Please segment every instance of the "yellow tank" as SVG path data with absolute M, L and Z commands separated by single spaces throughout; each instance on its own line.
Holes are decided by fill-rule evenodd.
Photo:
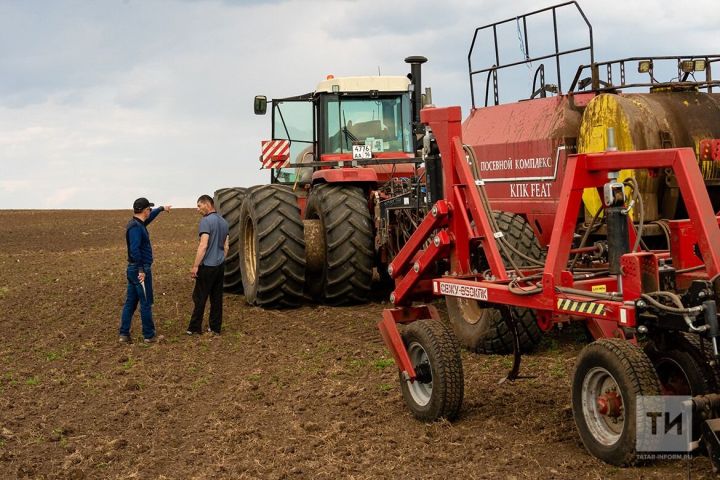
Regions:
M 583 114 L 578 141 L 578 152 L 585 153 L 605 151 L 607 147 L 607 131 L 610 126 L 614 128 L 617 147 L 619 151 L 640 150 L 681 147 L 692 147 L 698 156 L 699 142 L 704 139 L 720 137 L 720 95 L 688 91 L 657 91 L 652 93 L 632 94 L 601 94 L 590 101 Z M 653 177 L 645 171 L 636 171 L 634 175 L 640 186 L 643 197 L 645 221 L 652 221 L 662 218 L 673 219 L 678 212 L 679 192 L 671 172 L 659 172 Z M 701 167 L 706 184 L 710 190 L 720 186 L 720 165 L 716 162 L 702 162 Z M 592 215 L 601 207 L 601 201 L 596 190 L 587 189 L 583 197 L 587 211 Z M 633 171 L 621 171 L 621 180 L 633 175 Z M 711 192 L 716 210 L 718 197 Z

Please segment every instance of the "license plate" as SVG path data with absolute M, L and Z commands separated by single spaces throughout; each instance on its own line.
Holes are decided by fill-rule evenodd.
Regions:
M 370 145 L 352 145 L 353 151 L 352 150 L 354 160 L 363 160 L 372 158 L 372 151 Z
M 488 292 L 486 288 L 447 283 L 443 282 L 438 282 L 435 292 L 444 295 L 460 297 L 484 301 L 488 301 Z

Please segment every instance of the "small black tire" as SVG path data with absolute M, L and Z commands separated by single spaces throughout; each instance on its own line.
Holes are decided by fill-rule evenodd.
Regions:
M 712 348 L 707 339 L 708 344 L 701 347 L 699 343 L 704 340 L 699 335 L 685 332 L 675 332 L 671 342 L 661 342 L 649 341 L 643 349 L 655 368 L 660 383 L 661 393 L 667 395 L 697 396 L 717 392 L 717 370 L 708 362 L 712 355 Z M 702 420 L 701 415 L 693 416 L 692 435 L 692 441 L 699 440 L 701 434 Z
M 225 266 L 223 287 L 226 292 L 239 294 L 243 293 L 242 279 L 240 269 L 239 251 L 240 211 L 247 192 L 247 188 L 237 187 L 231 188 L 223 188 L 214 192 L 214 203 L 218 214 L 224 218 L 228 224 L 228 244 L 229 242 L 228 254 L 225 260 Z
M 657 373 L 662 395 L 679 395 L 690 396 L 703 395 L 711 392 L 711 379 L 707 374 L 708 372 L 700 362 L 694 352 L 682 346 L 671 349 L 661 349 L 652 341 L 647 343 L 643 349 L 653 365 Z
M 607 463 L 618 466 L 625 466 L 634 464 L 637 458 L 636 441 L 638 436 L 637 411 L 636 400 L 638 396 L 656 396 L 660 394 L 660 387 L 657 375 L 647 355 L 638 347 L 623 339 L 599 339 L 585 347 L 578 356 L 572 382 L 572 407 L 574 419 L 583 444 L 592 455 Z M 620 408 L 616 414 L 603 414 L 598 402 L 599 394 L 620 396 Z
M 308 279 L 308 283 L 316 284 L 320 299 L 332 306 L 360 304 L 369 302 L 371 289 L 374 260 L 374 244 L 373 227 L 366 196 L 360 187 L 340 184 L 321 184 L 313 188 L 309 196 L 305 219 L 310 220 L 319 220 L 325 239 L 325 259 L 323 268 L 319 278 Z
M 454 332 L 462 346 L 475 353 L 492 354 L 506 354 L 513 351 L 514 335 L 503 318 L 500 310 L 493 308 L 482 308 L 476 300 L 447 296 L 446 301 L 449 320 Z M 544 260 L 544 254 L 530 225 L 522 216 L 504 212 L 492 212 L 500 230 L 512 246 L 522 253 L 535 260 Z M 513 316 L 517 324 L 521 352 L 531 352 L 541 340 L 543 333 L 538 324 L 535 313 L 532 309 L 512 307 Z M 525 266 L 528 262 L 513 252 L 511 256 L 515 262 Z M 509 261 L 505 260 L 505 266 L 510 267 Z M 479 267 L 485 268 L 486 264 Z
M 435 320 L 418 320 L 405 327 L 401 333 L 402 338 L 418 377 L 414 382 L 405 381 L 401 371 L 400 378 L 401 391 L 405 402 L 415 417 L 423 421 L 432 421 L 442 418 L 453 420 L 459 415 L 463 399 L 464 389 L 464 378 L 459 346 L 448 324 Z
M 290 187 L 282 185 L 266 185 L 253 188 L 248 194 L 241 209 L 240 220 L 240 239 L 239 243 L 242 283 L 246 300 L 249 304 L 269 308 L 295 307 L 302 303 L 305 278 L 305 247 L 303 227 L 296 196 Z
M 714 355 L 711 341 L 695 333 L 685 332 L 679 332 L 679 344 L 678 348 L 689 353 L 701 368 L 703 375 L 707 382 L 708 389 L 708 393 L 720 393 L 720 370 L 717 364 L 717 360 Z

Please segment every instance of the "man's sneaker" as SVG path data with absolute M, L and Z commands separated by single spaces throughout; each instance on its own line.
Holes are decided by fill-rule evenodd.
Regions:
M 119 342 L 122 343 L 127 344 L 131 344 L 132 342 L 132 340 L 130 336 L 128 335 L 120 335 L 119 338 Z
M 154 336 L 149 338 L 145 338 L 144 341 L 144 343 L 148 344 L 153 343 L 157 343 L 161 341 L 164 337 L 165 336 L 160 335 L 156 335 Z
M 196 331 L 188 330 L 187 329 L 186 334 L 190 336 L 197 335 L 202 335 L 202 332 L 200 331 Z
M 207 333 L 214 336 L 219 336 L 220 334 L 220 332 L 216 332 L 209 328 L 208 327 Z

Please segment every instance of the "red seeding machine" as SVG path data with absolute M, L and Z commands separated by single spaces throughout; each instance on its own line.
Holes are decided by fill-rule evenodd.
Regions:
M 421 109 L 420 120 L 425 127 L 422 153 L 429 201 L 427 213 L 389 264 L 388 271 L 396 284 L 378 327 L 399 368 L 400 385 L 405 403 L 418 419 L 456 418 L 461 410 L 464 389 L 460 345 L 483 351 L 488 339 L 505 339 L 505 335 L 486 336 L 489 315 L 499 319 L 512 340 L 515 361 L 509 379 L 517 377 L 521 350 L 531 344 L 536 334 L 562 322 L 583 321 L 595 340 L 580 351 L 572 381 L 572 411 L 581 439 L 591 454 L 613 465 L 631 465 L 641 453 L 664 451 L 644 425 L 648 417 L 660 415 L 643 400 L 662 396 L 684 396 L 693 421 L 687 448 L 707 452 L 716 468 L 720 463 L 720 371 L 718 367 L 718 301 L 720 297 L 720 227 L 718 186 L 720 169 L 720 99 L 712 90 L 720 85 L 710 74 L 720 56 L 644 57 L 600 63 L 594 61 L 591 28 L 589 45 L 568 51 L 559 51 L 555 24 L 555 49 L 551 55 L 532 57 L 526 42 L 522 64 L 549 60 L 557 66 L 558 84 L 545 84 L 543 63 L 538 66 L 530 100 L 507 104 L 499 103 L 499 75 L 504 68 L 496 43 L 492 67 L 473 70 L 472 48 L 469 57 L 471 84 L 478 74 L 486 77 L 486 106 L 474 108 L 463 123 L 459 107 Z M 536 16 L 550 14 L 554 23 L 559 9 L 572 6 L 587 23 L 577 3 L 571 2 L 476 29 L 475 38 L 488 31 L 497 38 L 499 29 L 508 22 L 527 38 L 528 23 Z M 567 92 L 562 90 L 559 71 L 562 56 L 580 51 L 590 51 L 591 64 L 580 66 Z M 671 61 L 677 78 L 663 82 L 657 79 L 660 62 Z M 445 297 L 450 323 L 443 322 L 429 299 Z M 631 65 L 648 80 L 636 82 L 628 81 Z
M 460 411 L 464 393 L 460 346 L 481 353 L 515 353 L 509 379 L 517 378 L 522 351 L 530 351 L 553 325 L 582 320 L 595 340 L 579 354 L 572 384 L 572 411 L 583 443 L 593 455 L 611 464 L 624 465 L 660 448 L 644 428 L 645 399 L 681 395 L 693 418 L 689 447 L 707 452 L 716 466 L 720 464 L 720 383 L 717 304 L 720 294 L 720 115 L 719 82 L 711 77 L 720 55 L 637 57 L 601 62 L 595 60 L 591 25 L 576 2 L 568 2 L 476 29 L 468 58 L 472 108 L 463 122 L 459 107 L 435 108 L 421 86 L 422 57 L 408 57 L 409 76 L 327 77 L 312 93 L 280 99 L 255 98 L 256 114 L 272 109 L 272 136 L 262 144 L 261 165 L 270 171 L 271 184 L 217 190 L 216 205 L 230 225 L 230 249 L 226 269 L 225 288 L 243 293 L 249 303 L 267 308 L 292 307 L 311 300 L 336 305 L 366 303 L 377 279 L 394 286 L 379 329 L 399 368 L 401 389 L 407 406 L 419 419 L 456 418 Z M 532 77 L 532 89 L 519 101 L 502 103 L 506 85 L 517 86 L 516 68 Z M 559 41 L 558 32 L 576 32 L 579 25 L 587 28 L 587 40 L 572 48 Z M 536 20 L 549 37 L 550 52 L 536 51 L 528 39 L 537 35 Z M 509 30 L 513 42 L 521 57 L 506 56 L 499 47 Z M 565 79 L 561 68 L 579 55 L 590 57 Z M 431 300 L 446 299 L 448 322 L 441 319 Z M 481 46 L 490 46 L 489 56 L 482 57 Z

